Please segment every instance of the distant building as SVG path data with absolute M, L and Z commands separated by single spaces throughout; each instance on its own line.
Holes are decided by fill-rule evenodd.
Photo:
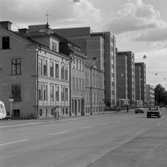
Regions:
M 153 90 L 155 90 L 154 86 L 153 86 L 149 84 L 146 85 L 146 90 L 147 104 L 149 106 L 151 106 L 155 105 L 155 91 Z
M 146 64 L 143 62 L 138 62 L 140 63 L 135 63 L 135 68 L 139 70 L 137 71 L 140 71 L 140 74 L 135 73 L 137 74 L 135 75 L 138 75 L 138 86 L 136 83 L 137 88 L 137 92 L 135 93 L 139 94 L 138 98 L 140 98 L 140 89 L 141 89 L 141 100 L 142 100 L 144 105 L 146 105 L 147 101 L 146 96 Z M 139 100 L 140 100 L 140 99 L 136 99 Z M 141 84 L 141 88 L 140 87 Z
M 117 64 L 117 72 L 116 70 L 117 76 L 117 98 L 129 99 L 129 104 L 131 105 L 135 105 L 136 98 L 135 97 L 135 62 L 134 53 L 133 53 L 130 51 L 123 51 L 121 52 L 117 52 L 117 58 L 116 56 Z
M 141 67 L 140 66 L 135 64 L 135 80 L 136 94 L 136 100 L 141 100 Z
M 46 25 L 33 26 L 29 26 L 29 29 L 20 29 L 18 33 L 11 31 L 11 22 L 6 21 L 4 22 L 0 22 L 0 34 L 1 38 L 0 43 L 0 69 L 1 67 L 0 76 L 0 100 L 4 102 L 7 110 L 10 113 L 12 117 L 30 118 L 45 117 L 53 117 L 53 106 L 59 106 L 62 110 L 64 115 L 69 115 L 69 68 L 70 58 L 63 54 L 59 53 L 59 40 L 53 31 Z M 12 106 L 12 111 L 10 108 L 9 96 L 13 99 Z
M 111 105 L 115 104 L 116 100 L 116 39 L 114 35 L 109 32 L 93 32 L 90 27 L 79 27 L 77 28 L 69 28 L 55 29 L 55 33 L 56 32 L 63 36 L 74 43 L 80 47 L 82 51 L 86 54 L 88 58 L 92 58 L 96 57 L 98 62 L 99 66 L 100 69 L 105 71 L 104 74 L 105 95 L 105 102 L 107 105 Z
M 116 61 L 116 65 L 117 73 L 116 71 L 117 79 L 117 97 L 118 101 L 120 99 L 128 99 L 128 69 L 127 65 L 128 67 L 127 60 L 127 55 L 120 55 L 122 56 L 117 56 Z
M 136 99 L 136 106 L 143 107 L 143 101 L 141 97 L 141 67 L 135 64 L 135 89 L 136 93 L 135 91 Z

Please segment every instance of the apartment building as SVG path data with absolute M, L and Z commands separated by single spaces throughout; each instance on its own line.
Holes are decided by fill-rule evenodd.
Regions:
M 129 105 L 135 105 L 136 98 L 135 97 L 135 60 L 134 53 L 133 53 L 130 51 L 125 51 L 119 52 L 118 50 L 117 55 L 117 69 L 116 67 L 117 71 L 117 97 L 120 98 L 129 99 Z
M 143 101 L 141 97 L 141 80 L 142 82 L 141 75 L 141 67 L 135 64 L 135 88 L 136 94 L 135 92 L 136 96 L 136 106 L 143 107 Z
M 116 48 L 115 50 L 116 44 L 116 39 L 114 35 L 110 32 L 93 32 L 90 27 L 80 27 L 76 28 L 53 29 L 61 35 L 74 43 L 80 47 L 83 52 L 85 52 L 85 53 L 88 58 L 92 58 L 96 57 L 99 65 L 99 69 L 104 70 L 104 76 L 105 96 L 105 104 L 112 105 L 114 105 L 116 101 Z
M 138 92 L 135 92 L 139 94 L 140 94 L 140 91 L 139 93 L 140 90 L 141 89 L 141 100 L 143 101 L 143 105 L 146 105 L 147 104 L 146 93 L 146 64 L 143 62 L 137 62 L 139 63 L 135 63 L 135 68 L 140 69 L 141 77 L 139 79 L 139 85 L 141 85 L 141 88 L 139 90 L 139 88 L 138 86 Z
M 62 109 L 63 113 L 69 115 L 69 68 L 70 60 L 69 56 L 59 53 L 59 40 L 52 30 L 46 25 L 35 26 L 31 26 L 27 29 L 20 29 L 18 33 L 11 31 L 11 22 L 7 21 L 2 21 L 4 22 L 0 22 L 0 34 L 1 38 L 0 43 L 0 70 L 0 100 L 4 102 L 7 110 L 12 117 L 21 118 L 53 117 L 53 108 L 55 105 L 60 107 Z M 9 100 L 9 95 L 12 100 L 12 104 Z

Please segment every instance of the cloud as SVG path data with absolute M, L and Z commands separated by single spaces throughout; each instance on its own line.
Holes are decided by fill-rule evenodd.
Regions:
M 49 18 L 49 22 L 51 26 L 60 26 L 64 25 L 69 26 L 67 25 L 82 24 L 88 24 L 92 22 L 92 20 L 96 23 L 100 22 L 101 20 L 101 16 L 100 10 L 95 8 L 88 0 L 81 1 L 80 3 L 74 3 L 73 0 L 21 0 L 0 0 L 0 20 L 8 20 L 18 25 L 37 24 L 41 24 L 46 23 L 46 18 L 45 14 L 48 10 Z
M 150 43 L 148 42 L 160 42 L 167 41 L 167 26 L 166 28 L 162 28 L 149 31 L 145 34 L 141 34 L 135 38 L 132 39 L 135 41 L 146 42 Z
M 142 30 L 156 29 L 157 28 L 167 27 L 167 23 L 161 20 L 160 17 L 160 12 L 154 10 L 153 6 L 149 5 L 145 5 L 142 1 L 143 0 L 127 0 L 127 2 L 124 6 L 124 8 L 113 15 L 112 16 L 110 20 L 105 26 L 109 29 L 115 34 L 120 34 L 126 32 Z
M 144 62 L 146 65 L 146 71 L 147 83 L 151 83 L 150 84 L 155 86 L 160 83 L 161 84 L 167 89 L 167 83 L 165 79 L 163 78 L 166 78 L 167 79 L 166 73 L 167 75 L 167 63 L 166 65 L 167 59 L 167 55 L 166 57 L 167 52 L 167 48 L 165 46 L 160 48 L 153 50 L 155 51 L 147 52 L 142 52 L 135 55 L 135 62 Z M 143 55 L 145 55 L 148 57 L 145 59 L 143 59 Z

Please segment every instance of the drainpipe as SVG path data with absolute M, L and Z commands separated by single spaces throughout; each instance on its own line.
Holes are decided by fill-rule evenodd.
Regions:
M 91 66 L 90 71 L 90 97 L 91 95 L 90 100 L 90 107 L 91 111 L 90 113 L 92 116 L 93 111 L 92 113 L 92 96 L 93 98 L 92 93 L 92 70 L 93 66 Z
M 37 112 L 37 117 L 38 119 L 38 115 L 39 113 L 38 114 L 39 106 L 39 95 L 38 86 L 39 82 L 38 84 L 38 77 L 39 79 L 38 74 L 38 70 L 39 56 L 39 51 L 41 51 L 41 45 L 39 45 L 39 49 L 37 51 L 37 76 L 36 74 L 37 78 L 36 76 L 37 80 L 36 82 L 37 84 L 37 100 L 36 104 Z

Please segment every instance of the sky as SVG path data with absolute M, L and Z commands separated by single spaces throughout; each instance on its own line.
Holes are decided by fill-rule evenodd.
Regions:
M 73 2 L 73 0 L 0 0 L 0 21 L 12 21 L 12 30 L 16 30 L 19 28 L 28 28 L 28 25 L 46 24 L 48 17 L 48 22 L 51 28 L 87 27 L 91 27 L 92 31 L 96 32 L 99 31 L 109 31 L 116 36 L 116 45 L 119 51 L 132 51 L 135 55 L 135 62 L 144 62 L 146 65 L 146 83 L 155 86 L 160 83 L 167 91 L 167 14 L 166 10 L 167 4 L 167 0 L 80 0 L 80 2 Z M 146 59 L 142 59 L 145 54 Z M 49 17 L 45 16 L 48 12 Z

